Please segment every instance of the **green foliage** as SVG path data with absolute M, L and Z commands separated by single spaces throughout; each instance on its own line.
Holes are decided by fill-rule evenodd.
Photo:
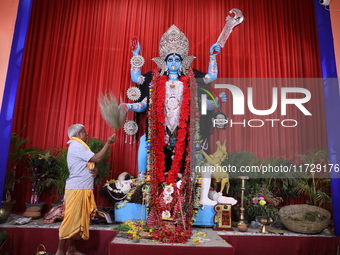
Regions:
M 0 232 L 0 252 L 3 246 L 6 241 L 5 239 L 6 239 L 7 234 L 7 230 L 4 230 Z M 4 255 L 8 255 L 9 253 L 8 251 L 4 253 Z
M 68 148 L 65 148 L 58 150 L 58 156 L 56 159 L 58 160 L 59 168 L 59 173 L 56 179 L 55 185 L 54 187 L 56 191 L 57 199 L 58 201 L 62 201 L 62 200 L 64 196 L 66 181 L 69 176 L 69 174 L 67 162 L 67 154 Z
M 318 206 L 326 209 L 330 209 L 331 202 L 331 198 L 329 194 L 330 183 L 330 179 L 314 179 L 309 176 L 304 177 L 306 178 L 301 178 L 296 181 L 295 186 L 294 188 L 293 186 L 293 191 L 306 197 L 309 198 L 307 201 L 308 204 Z
M 222 162 L 222 166 L 231 167 L 235 167 L 238 171 L 241 167 L 248 166 L 252 166 L 256 164 L 258 160 L 251 152 L 241 151 L 236 151 L 238 152 L 228 154 L 228 158 L 226 159 Z M 238 177 L 240 174 L 236 172 L 234 173 L 229 173 L 229 178 L 230 184 L 229 195 L 235 198 L 235 199 L 239 199 L 241 196 L 241 181 Z M 251 185 L 249 184 L 257 181 L 253 179 L 252 179 L 250 179 L 246 181 L 246 186 Z
M 310 164 L 308 165 L 315 164 L 328 164 L 329 162 L 328 154 L 328 150 L 326 149 L 321 150 L 317 149 L 311 149 L 307 150 L 306 154 L 298 154 L 299 157 L 303 164 Z
M 331 198 L 329 194 L 330 186 L 330 179 L 323 176 L 315 176 L 319 173 L 310 167 L 313 165 L 318 166 L 328 166 L 329 162 L 328 155 L 328 150 L 324 149 L 325 150 L 309 149 L 306 154 L 302 154 L 298 155 L 302 162 L 302 166 L 304 166 L 302 173 L 300 173 L 300 178 L 296 180 L 295 185 L 292 190 L 296 193 L 308 197 L 307 203 L 313 205 L 329 209 L 331 208 Z
M 302 162 L 295 163 L 288 159 L 278 158 L 269 158 L 262 160 L 254 157 L 252 153 L 243 151 L 239 151 L 234 153 L 230 153 L 227 159 L 222 162 L 222 166 L 233 167 L 238 170 L 242 167 L 251 167 L 268 166 L 295 169 L 296 171 L 287 172 L 281 171 L 267 172 L 266 174 L 253 172 L 243 174 L 251 177 L 245 183 L 245 189 L 244 193 L 247 198 L 252 196 L 264 185 L 274 194 L 280 197 L 292 198 L 303 197 L 307 199 L 307 203 L 328 209 L 331 209 L 331 198 L 329 193 L 330 187 L 330 179 L 326 178 L 314 171 L 305 168 L 312 165 L 327 166 L 329 162 L 328 157 L 328 150 L 309 149 L 307 153 L 298 155 Z M 241 181 L 238 177 L 241 173 L 237 171 L 229 173 L 230 183 L 229 195 L 239 200 L 241 196 Z M 261 209 L 265 209 L 262 207 L 249 210 Z
M 228 165 L 236 167 L 238 169 L 243 166 L 251 166 L 256 164 L 258 160 L 251 152 L 241 151 L 236 151 L 238 152 L 228 154 L 228 155 L 227 159 L 224 160 L 222 164 L 226 166 L 228 166 Z
M 28 139 L 26 138 L 21 137 L 15 133 L 12 133 L 11 137 L 9 153 L 9 158 L 8 158 L 10 166 L 12 167 L 17 165 L 21 162 L 27 160 L 27 156 L 34 154 L 41 151 L 39 148 L 33 147 L 28 147 L 24 148 L 24 146 L 28 141 Z
M 4 230 L 0 232 L 0 248 L 3 243 L 7 235 L 7 230 Z
M 255 218 L 257 216 L 268 216 L 274 219 L 276 219 L 278 215 L 278 210 L 277 206 L 283 199 L 280 197 L 278 197 L 271 192 L 265 184 L 258 184 L 251 188 L 249 194 L 245 198 L 245 204 L 246 212 L 251 218 Z
M 284 196 L 289 197 L 295 197 L 299 196 L 293 189 L 295 186 L 295 184 L 298 179 L 300 175 L 298 173 L 294 173 L 293 171 L 288 173 L 283 171 L 276 172 L 270 172 L 265 175 L 264 182 L 268 188 L 268 189 L 272 190 L 275 194 Z M 283 167 L 292 168 L 297 165 L 289 159 L 275 158 L 269 158 L 259 162 L 263 165 L 269 165 L 275 167 Z
M 13 192 L 14 192 L 15 184 L 20 182 L 21 177 L 17 178 L 16 175 L 16 171 L 18 164 L 22 163 L 26 165 L 29 155 L 34 154 L 41 151 L 41 150 L 35 147 L 28 147 L 24 148 L 29 139 L 21 137 L 15 133 L 12 133 L 10 143 L 8 158 L 8 162 L 5 180 L 4 189 L 4 195 L 9 198 L 3 200 L 9 200 Z
M 57 181 L 60 175 L 60 170 L 58 150 L 54 149 L 51 149 L 46 151 L 40 151 L 40 153 L 34 154 L 29 155 L 28 160 L 28 170 L 30 175 L 27 177 L 31 179 L 32 185 L 32 195 L 31 202 L 39 202 L 39 197 L 42 191 L 46 191 L 49 192 L 57 185 Z
M 109 148 L 106 154 L 102 160 L 98 163 L 97 162 L 96 166 L 98 169 L 98 173 L 95 179 L 95 184 L 98 185 L 100 184 L 103 179 L 108 177 L 109 173 L 109 170 L 111 166 L 111 164 L 107 161 L 109 156 L 111 152 L 111 148 L 110 150 Z M 87 144 L 90 148 L 92 152 L 97 153 L 102 149 L 105 144 L 106 143 L 96 138 L 91 138 L 87 143 Z
M 131 230 L 131 227 L 127 224 L 123 224 L 125 223 L 121 224 L 117 226 L 112 228 L 112 230 L 115 230 L 127 232 L 127 231 Z

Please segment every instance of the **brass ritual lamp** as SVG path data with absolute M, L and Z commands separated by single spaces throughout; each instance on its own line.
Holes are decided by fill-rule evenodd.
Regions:
M 237 227 L 240 232 L 246 232 L 248 230 L 248 226 L 244 221 L 244 210 L 245 212 L 244 203 L 244 199 L 245 181 L 246 179 L 250 179 L 249 178 L 248 176 L 239 176 L 238 178 L 242 180 L 241 189 L 241 201 L 240 216 L 240 220 Z

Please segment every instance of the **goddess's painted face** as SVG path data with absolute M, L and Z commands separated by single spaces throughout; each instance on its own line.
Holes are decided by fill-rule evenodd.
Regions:
M 177 73 L 182 63 L 181 58 L 178 56 L 174 54 L 169 56 L 168 57 L 166 63 L 170 73 Z

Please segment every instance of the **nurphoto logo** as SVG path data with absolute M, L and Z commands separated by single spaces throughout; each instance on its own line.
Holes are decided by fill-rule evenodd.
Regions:
M 280 102 L 280 116 L 287 116 L 287 105 L 293 105 L 299 109 L 305 116 L 310 116 L 312 115 L 304 105 L 311 100 L 311 94 L 308 89 L 300 87 L 272 87 L 271 89 L 272 103 L 270 109 L 256 109 L 253 102 L 254 98 L 252 87 L 248 87 L 246 97 L 248 110 L 253 114 L 259 116 L 267 116 L 277 111 Z M 265 125 L 271 125 L 272 128 L 276 125 L 280 125 L 284 127 L 294 127 L 298 125 L 298 121 L 294 119 L 276 119 L 278 118 L 254 119 L 246 120 L 235 122 L 232 118 L 222 117 L 217 117 L 212 120 L 213 126 L 219 128 L 219 127 L 227 124 L 231 127 L 238 125 L 253 127 L 261 127 Z M 231 92 L 233 104 L 232 105 L 232 111 L 233 115 L 245 115 L 245 96 L 242 90 L 237 86 L 229 84 L 215 84 L 213 88 L 220 89 L 226 89 Z M 207 94 L 201 94 L 201 115 L 207 115 Z M 294 94 L 296 98 L 289 98 L 288 94 Z

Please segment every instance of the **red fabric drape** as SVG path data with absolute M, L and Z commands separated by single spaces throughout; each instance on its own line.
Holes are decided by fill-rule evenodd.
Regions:
M 158 50 L 159 40 L 163 34 L 173 23 L 186 34 L 190 43 L 189 54 L 197 57 L 191 66 L 205 72 L 208 66 L 209 48 L 217 39 L 225 23 L 225 19 L 230 9 L 237 8 L 244 12 L 245 22 L 235 29 L 217 59 L 219 67 L 219 77 L 264 78 L 312 78 L 321 77 L 319 65 L 313 3 L 309 1 L 235 0 L 175 0 L 171 1 L 147 0 L 73 0 L 36 0 L 33 4 L 30 27 L 25 49 L 17 102 L 13 132 L 22 131 L 22 135 L 30 139 L 30 145 L 38 146 L 44 149 L 66 146 L 68 126 L 75 123 L 81 123 L 85 125 L 90 136 L 105 140 L 113 131 L 102 119 L 99 111 L 98 98 L 103 92 L 111 92 L 118 98 L 122 95 L 122 101 L 127 103 L 126 90 L 132 85 L 129 72 L 131 54 L 130 39 L 137 35 L 141 44 L 141 53 L 146 60 L 143 71 L 153 70 L 155 65 L 150 59 L 159 56 Z M 312 100 L 305 106 L 313 114 L 310 118 L 303 116 L 300 111 L 292 107 L 286 115 L 299 120 L 298 128 L 269 127 L 259 128 L 237 127 L 215 134 L 215 139 L 227 138 L 227 145 L 230 152 L 240 150 L 253 152 L 259 158 L 278 156 L 289 158 L 310 148 L 326 148 L 326 138 L 322 86 L 305 84 L 312 95 Z M 137 143 L 131 145 L 124 142 L 125 138 L 122 130 L 117 130 L 117 143 L 112 148 L 112 165 L 111 178 L 116 178 L 123 170 L 133 174 L 137 174 Z M 271 88 L 274 84 L 267 84 L 253 87 L 254 106 L 258 109 L 268 109 L 271 104 Z M 231 118 L 231 95 L 227 93 L 229 102 L 221 108 Z M 29 191 L 26 195 L 16 193 L 18 204 L 29 199 Z M 242 119 L 260 119 L 246 111 Z M 244 94 L 249 84 L 240 82 Z M 98 205 L 106 203 L 97 194 Z M 271 118 L 280 118 L 278 110 Z M 240 117 L 235 117 L 238 122 Z

